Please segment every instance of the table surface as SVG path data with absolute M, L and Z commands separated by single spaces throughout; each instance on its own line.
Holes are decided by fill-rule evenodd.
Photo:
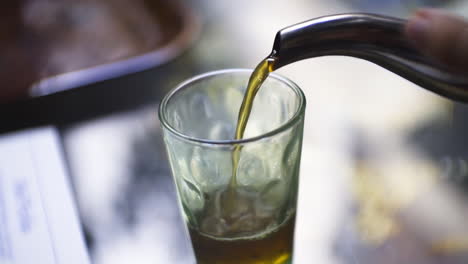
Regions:
M 441 98 L 377 66 L 362 60 L 338 56 L 319 58 L 298 62 L 283 68 L 279 73 L 295 81 L 304 91 L 308 100 L 305 125 L 294 257 L 296 263 L 426 263 L 468 263 L 468 226 L 464 224 L 468 215 L 468 139 L 464 136 L 468 130 L 468 108 Z M 178 209 L 175 191 L 165 155 L 157 113 L 157 105 L 162 95 L 177 83 L 198 73 L 224 68 L 251 68 L 270 52 L 275 33 L 283 27 L 311 18 L 329 14 L 357 11 L 375 12 L 407 18 L 411 9 L 422 1 L 267 1 L 199 1 L 193 6 L 200 14 L 204 27 L 195 45 L 177 59 L 162 68 L 135 75 L 107 98 L 99 98 L 97 105 L 117 105 L 97 115 L 88 114 L 71 122 L 58 122 L 88 245 L 95 264 L 142 263 L 193 263 L 193 256 Z M 466 9 L 462 0 L 447 7 L 459 13 Z M 87 107 L 74 104 L 74 112 Z

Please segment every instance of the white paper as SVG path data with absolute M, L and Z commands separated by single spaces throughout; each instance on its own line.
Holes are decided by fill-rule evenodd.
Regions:
M 57 132 L 54 128 L 47 127 L 4 135 L 0 136 L 0 264 L 31 264 L 35 263 L 48 264 L 85 264 L 90 263 L 86 249 L 72 192 L 64 162 L 61 146 Z

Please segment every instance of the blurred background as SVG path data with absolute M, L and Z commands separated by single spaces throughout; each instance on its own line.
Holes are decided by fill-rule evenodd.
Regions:
M 333 0 L 249 1 L 81 0 L 24 0 L 5 3 L 0 11 L 2 22 L 0 26 L 0 106 L 1 132 L 49 124 L 59 127 L 87 243 L 93 262 L 97 264 L 142 263 L 193 263 L 194 259 L 177 205 L 175 191 L 165 155 L 157 113 L 157 106 L 163 95 L 181 81 L 200 73 L 225 68 L 252 68 L 270 52 L 276 32 L 285 27 L 314 17 L 346 12 L 370 12 L 406 18 L 419 6 L 437 6 L 468 18 L 468 2 L 461 0 Z M 468 257 L 468 146 L 468 107 L 442 98 L 366 61 L 346 57 L 332 56 L 301 61 L 282 68 L 277 72 L 296 82 L 305 92 L 308 102 L 305 125 L 295 246 L 295 263 L 351 264 L 360 263 L 468 263 Z

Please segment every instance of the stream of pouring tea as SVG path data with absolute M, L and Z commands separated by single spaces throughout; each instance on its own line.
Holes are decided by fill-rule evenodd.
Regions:
M 268 76 L 274 69 L 275 58 L 272 54 L 259 63 L 255 69 L 250 77 L 244 97 L 239 111 L 237 124 L 235 134 L 235 139 L 238 140 L 243 138 L 247 123 L 249 119 L 252 108 L 253 102 L 258 91 L 261 86 Z M 241 150 L 242 149 L 241 145 L 237 145 L 234 149 L 232 157 L 233 171 L 230 184 L 231 187 L 235 187 L 237 182 L 237 173 Z

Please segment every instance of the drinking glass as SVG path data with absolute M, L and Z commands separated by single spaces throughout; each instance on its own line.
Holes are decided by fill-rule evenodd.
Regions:
M 271 74 L 263 84 L 254 100 L 252 111 L 243 139 L 234 140 L 237 119 L 239 110 L 251 71 L 240 69 L 231 69 L 206 73 L 184 82 L 166 95 L 160 105 L 159 116 L 162 125 L 165 144 L 178 194 L 179 202 L 198 264 L 215 264 L 292 263 L 293 242 L 304 117 L 306 101 L 304 95 L 298 86 L 289 80 L 276 74 Z M 233 153 L 236 149 L 241 152 L 237 168 L 233 166 Z

